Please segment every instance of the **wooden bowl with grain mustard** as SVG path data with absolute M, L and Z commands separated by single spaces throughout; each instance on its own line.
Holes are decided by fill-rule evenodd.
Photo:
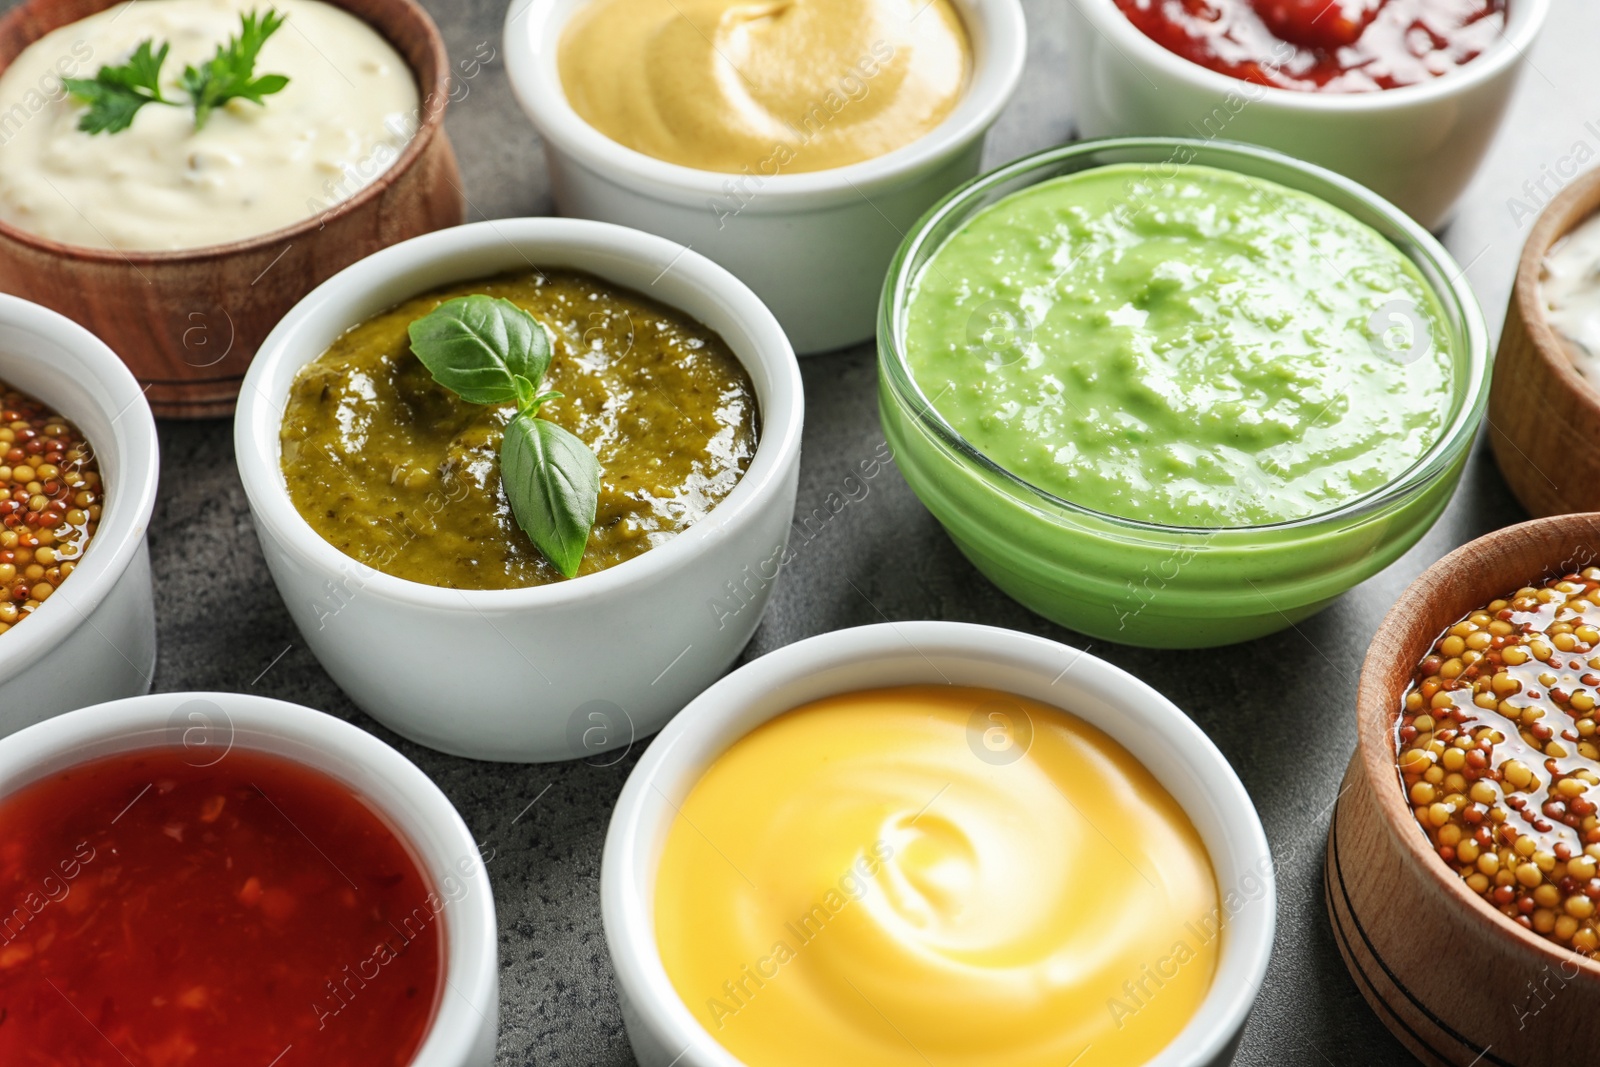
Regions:
M 134 371 L 158 416 L 192 418 L 227 415 L 257 346 L 284 313 L 320 282 L 381 247 L 464 220 L 457 162 L 442 125 L 453 73 L 442 39 L 430 17 L 414 0 L 241 0 L 184 8 L 185 0 L 117 6 L 110 0 L 25 0 L 0 19 L 0 176 L 0 231 L 0 288 L 66 314 L 104 339 Z M 102 69 L 140 61 L 136 43 L 145 40 L 161 63 L 153 91 L 164 99 L 137 107 L 128 127 L 86 131 L 87 116 L 113 114 L 128 94 L 107 94 L 106 108 L 73 88 L 75 78 L 93 94 Z M 187 65 L 219 85 L 242 72 L 256 76 L 255 94 L 207 108 L 193 104 L 181 82 Z M 238 63 L 269 14 L 287 16 L 284 32 L 261 36 L 253 69 Z M 288 79 L 276 88 L 264 75 Z
M 1551 325 L 1546 292 L 1547 259 L 1555 247 L 1600 210 L 1600 168 L 1581 176 L 1541 212 L 1527 240 L 1518 268 L 1499 347 L 1488 412 L 1489 440 L 1498 465 L 1519 502 L 1534 516 L 1600 510 L 1600 443 L 1594 439 L 1591 428 L 1600 423 L 1600 385 L 1584 376 L 1575 362 L 1574 345 Z
M 1326 848 L 1325 899 L 1337 945 L 1362 995 L 1397 1038 L 1428 1065 L 1519 1067 L 1588 1060 L 1600 1042 L 1600 818 L 1594 712 L 1600 672 L 1600 512 L 1543 518 L 1496 531 L 1447 555 L 1415 581 L 1385 618 L 1367 654 L 1358 691 L 1358 744 L 1341 788 Z

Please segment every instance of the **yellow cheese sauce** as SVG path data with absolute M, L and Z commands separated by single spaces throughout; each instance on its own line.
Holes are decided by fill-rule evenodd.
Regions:
M 846 694 L 797 708 L 761 726 L 722 754 L 690 792 L 668 834 L 654 891 L 657 937 L 665 969 L 684 1003 L 717 1042 L 752 1067 L 846 1064 L 1000 1067 L 1125 1067 L 1155 1055 L 1186 1026 L 1211 987 L 1221 940 L 1216 880 L 1205 847 L 1181 807 L 1133 756 L 1101 731 L 1058 709 L 1003 693 L 950 686 L 912 686 Z
M 614 141 L 660 159 L 698 169 L 750 174 L 759 177 L 844 166 L 891 152 L 930 132 L 956 107 L 968 80 L 972 61 L 967 32 L 949 0 L 591 0 L 572 17 L 561 39 L 558 61 L 563 88 L 578 116 Z

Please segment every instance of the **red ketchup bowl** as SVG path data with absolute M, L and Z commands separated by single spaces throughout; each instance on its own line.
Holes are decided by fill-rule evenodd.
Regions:
M 162 694 L 109 703 L 58 716 L 0 742 L 0 1064 L 129 1062 L 137 1067 L 296 1067 L 490 1067 L 495 1049 L 499 991 L 493 898 L 478 845 L 448 800 L 419 769 L 374 736 L 330 716 L 291 704 L 236 694 Z
M 1241 142 L 1268 147 L 1341 173 L 1385 197 L 1431 231 L 1443 227 L 1486 154 L 1550 7 L 1550 0 L 1067 0 L 1071 21 L 1069 68 L 1082 138 L 1159 135 Z
M 1505 30 L 1508 0 L 1156 0 L 1117 0 L 1118 7 L 1145 35 L 1175 54 L 1222 74 L 1266 86 L 1311 92 L 1343 93 L 1380 91 L 1427 83 L 1454 72 L 1487 52 Z

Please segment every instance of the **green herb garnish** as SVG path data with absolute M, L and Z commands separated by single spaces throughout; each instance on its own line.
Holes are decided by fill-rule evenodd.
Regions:
M 519 526 L 566 578 L 576 576 L 597 511 L 601 467 L 595 454 L 575 435 L 535 414 L 545 401 L 562 396 L 559 392 L 537 390 L 552 357 L 548 334 L 531 314 L 508 300 L 477 294 L 447 301 L 409 326 L 411 349 L 437 382 L 470 403 L 484 405 L 517 404 L 517 411 L 505 428 L 500 451 L 502 485 Z
M 282 26 L 286 16 L 271 8 L 258 20 L 255 10 L 241 17 L 241 31 L 224 46 L 218 46 L 215 56 L 200 68 L 187 66 L 182 77 L 182 82 L 195 107 L 195 129 L 202 129 L 212 110 L 235 98 L 247 99 L 259 105 L 264 103 L 263 97 L 281 91 L 290 81 L 285 75 L 273 74 L 254 77 L 254 67 L 261 48 L 267 39 Z
M 74 96 L 90 105 L 78 122 L 79 129 L 92 134 L 103 132 L 115 133 L 128 128 L 137 112 L 148 103 L 172 104 L 162 94 L 159 83 L 160 70 L 170 48 L 164 42 L 158 52 L 152 52 L 153 41 L 145 40 L 139 44 L 127 63 L 119 66 L 103 65 L 93 79 L 63 78 L 64 87 Z
M 253 10 L 241 16 L 241 30 L 224 45 L 219 45 L 213 58 L 198 68 L 187 65 L 180 81 L 194 109 L 194 129 L 202 129 L 213 110 L 238 97 L 263 105 L 265 96 L 282 91 L 290 79 L 278 73 L 254 77 L 254 66 L 263 44 L 282 26 L 287 16 L 269 8 L 263 17 Z M 163 95 L 160 86 L 161 69 L 170 49 L 164 42 L 157 51 L 153 40 L 142 41 L 124 65 L 103 65 L 93 79 L 62 79 L 69 93 L 90 106 L 78 121 L 78 129 L 91 134 L 119 132 L 128 128 L 139 110 L 149 103 L 182 106 Z

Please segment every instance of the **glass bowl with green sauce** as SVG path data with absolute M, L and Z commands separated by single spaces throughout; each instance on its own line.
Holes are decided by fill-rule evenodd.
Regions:
M 1482 313 L 1458 266 L 1432 236 L 1379 196 L 1331 172 L 1264 149 L 1167 137 L 1083 142 L 1018 160 L 971 183 L 931 210 L 902 245 L 886 282 L 879 318 L 880 416 L 897 461 L 911 487 L 979 570 L 1030 610 L 1093 637 L 1149 647 L 1208 647 L 1253 639 L 1294 624 L 1395 560 L 1429 529 L 1453 494 L 1486 404 L 1490 359 Z

